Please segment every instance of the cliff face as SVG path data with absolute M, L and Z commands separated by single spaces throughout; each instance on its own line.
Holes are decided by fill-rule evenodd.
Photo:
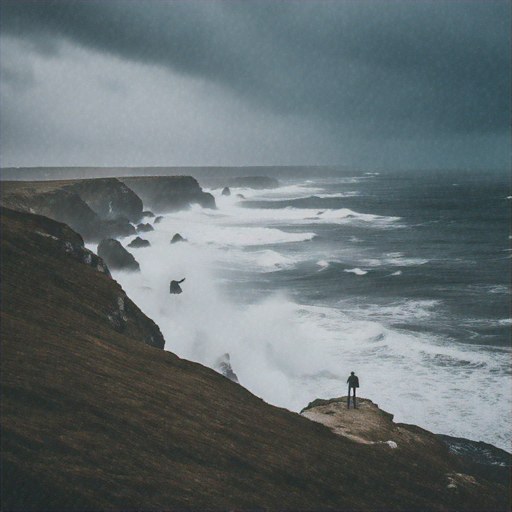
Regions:
M 89 179 L 76 182 L 70 186 L 71 190 L 75 191 L 89 206 L 93 210 L 103 219 L 114 219 L 118 217 L 125 217 L 131 222 L 138 222 L 142 218 L 143 206 L 142 200 L 129 188 L 123 183 L 115 178 L 108 178 L 104 179 Z
M 127 212 L 123 202 L 116 199 L 119 195 L 123 196 L 129 196 L 122 191 L 125 186 L 116 180 L 98 180 L 72 181 L 72 180 L 49 182 L 2 182 L 2 191 L 1 200 L 2 206 L 15 210 L 42 215 L 67 224 L 73 229 L 78 232 L 88 241 L 96 242 L 106 237 L 128 236 L 135 233 L 135 228 L 129 223 L 128 219 L 120 216 Z M 98 208 L 104 217 L 90 207 Z M 142 212 L 142 204 L 139 211 Z M 105 213 L 110 209 L 110 213 Z
M 80 237 L 63 225 L 42 217 L 2 210 L 2 347 L 1 370 L 2 510 L 384 510 L 389 511 L 510 510 L 508 488 L 468 474 L 463 462 L 432 441 L 430 434 L 406 428 L 407 442 L 397 440 L 397 449 L 385 442 L 373 444 L 337 434 L 318 422 L 269 405 L 219 373 L 147 345 L 155 340 L 160 330 L 136 308 L 120 288 L 82 246 Z
M 204 208 L 216 208 L 214 197 L 210 193 L 205 193 L 194 178 L 190 176 L 155 176 L 153 177 L 134 177 L 120 178 L 120 180 L 136 193 L 143 201 L 144 205 L 156 213 L 162 213 L 189 208 L 193 204 L 198 204 Z
M 79 180 L 67 180 L 36 182 L 2 182 L 1 205 L 14 210 L 39 214 L 67 224 L 82 235 L 86 241 L 98 242 L 105 238 L 114 238 L 133 235 L 137 231 L 131 223 L 139 222 L 142 218 L 143 204 L 162 212 L 189 208 L 191 204 L 199 204 L 206 208 L 215 208 L 215 201 L 211 194 L 204 193 L 194 178 L 184 176 L 151 178 L 129 178 L 130 187 L 116 178 L 103 178 Z M 131 187 L 132 184 L 141 193 L 140 197 Z
M 2 182 L 2 206 L 23 212 L 34 213 L 45 216 L 66 224 L 78 232 L 87 240 L 95 241 L 101 239 L 104 231 L 101 220 L 97 214 L 83 201 L 77 193 L 61 188 L 40 191 L 35 188 L 28 187 L 17 189 L 11 193 L 9 184 Z
M 128 337 L 162 349 L 165 341 L 158 327 L 152 320 L 148 319 L 126 295 L 118 283 L 111 278 L 109 270 L 101 258 L 85 248 L 81 237 L 67 226 L 42 216 L 18 212 L 1 208 L 2 224 L 2 319 L 22 326 L 36 324 L 50 337 L 58 329 L 64 336 L 83 336 L 83 329 L 101 332 L 107 339 L 114 332 L 122 333 Z

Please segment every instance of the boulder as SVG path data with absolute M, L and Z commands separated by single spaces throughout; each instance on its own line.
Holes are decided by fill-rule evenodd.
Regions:
M 154 219 L 154 224 L 160 223 L 163 219 L 163 216 L 159 216 Z
M 244 195 L 239 193 L 239 194 L 236 195 L 236 197 L 241 199 L 245 199 L 245 196 Z
M 184 242 L 188 241 L 184 238 L 178 233 L 176 233 L 173 237 L 170 242 L 172 244 L 179 242 Z
M 155 214 L 153 212 L 149 211 L 143 211 L 141 217 L 144 218 L 154 218 L 155 216 Z
M 143 239 L 139 237 L 136 237 L 135 239 L 131 241 L 128 245 L 128 247 L 135 248 L 142 248 L 151 246 L 150 242 L 147 240 Z
M 147 223 L 146 224 L 142 223 L 138 225 L 136 229 L 137 233 L 144 232 L 149 232 L 154 230 L 154 228 L 151 224 Z
M 229 187 L 226 186 L 222 191 L 221 195 L 224 196 L 229 196 L 231 195 L 231 191 L 230 191 Z
M 97 253 L 99 257 L 103 259 L 111 270 L 117 270 L 140 271 L 140 266 L 133 256 L 124 248 L 120 242 L 114 239 L 109 238 L 101 241 L 98 246 Z

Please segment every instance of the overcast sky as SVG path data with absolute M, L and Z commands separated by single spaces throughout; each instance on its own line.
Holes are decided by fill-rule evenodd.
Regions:
M 1 1 L 1 166 L 47 166 L 344 165 L 368 168 L 508 168 L 511 161 L 511 2 L 499 0 L 459 1 L 197 1 L 45 1 Z

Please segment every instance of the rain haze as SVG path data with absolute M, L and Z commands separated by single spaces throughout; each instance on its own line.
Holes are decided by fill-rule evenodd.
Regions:
M 1 2 L 1 167 L 60 166 L 181 166 L 340 165 L 365 167 L 506 169 L 510 167 L 511 3 L 506 1 L 420 1 L 241 2 L 207 1 L 6 1 Z

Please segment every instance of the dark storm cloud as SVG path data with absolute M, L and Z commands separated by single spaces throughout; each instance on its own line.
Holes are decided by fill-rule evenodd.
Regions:
M 407 137 L 478 133 L 507 134 L 510 129 L 510 38 L 511 6 L 507 1 L 420 1 L 266 2 L 55 1 L 4 1 L 2 5 L 2 34 L 31 40 L 43 52 L 58 52 L 58 39 L 65 38 L 91 49 L 138 62 L 157 64 L 179 72 L 213 81 L 232 90 L 253 104 L 284 114 L 299 115 L 325 121 L 332 125 L 349 127 L 355 133 Z

